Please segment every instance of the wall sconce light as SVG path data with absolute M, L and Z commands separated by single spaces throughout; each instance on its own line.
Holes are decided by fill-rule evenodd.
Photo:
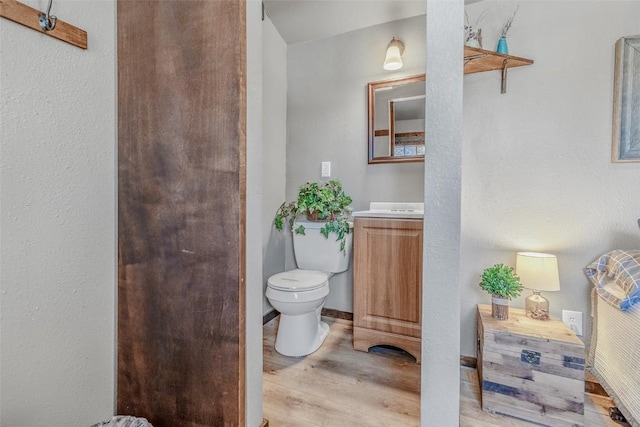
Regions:
M 385 61 L 384 60 L 383 69 L 391 71 L 401 69 L 403 65 L 402 59 L 401 57 L 404 51 L 404 45 L 402 41 L 398 40 L 393 37 L 389 44 L 388 44 Z
M 559 291 L 560 289 L 557 261 L 556 256 L 551 254 L 528 252 L 518 252 L 516 260 L 516 273 L 520 278 L 521 283 L 524 287 L 532 290 L 533 294 L 527 297 L 525 301 L 525 310 L 528 317 L 540 320 L 549 320 L 549 301 L 540 295 L 541 291 Z

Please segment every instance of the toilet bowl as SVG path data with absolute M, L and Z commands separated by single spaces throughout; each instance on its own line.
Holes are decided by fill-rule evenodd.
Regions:
M 323 306 L 329 293 L 329 274 L 317 271 L 296 269 L 277 274 L 269 278 L 266 295 L 273 307 L 281 313 L 275 347 L 276 351 L 284 355 L 297 357 L 307 355 L 317 350 L 323 343 L 329 332 L 329 326 L 320 320 L 321 312 Z
M 340 250 L 340 242 L 333 238 L 324 238 L 319 229 L 325 224 L 321 223 L 300 221 L 293 224 L 292 230 L 304 225 L 306 231 L 304 235 L 293 232 L 293 244 L 296 261 L 298 268 L 273 275 L 267 281 L 266 296 L 274 309 L 280 312 L 280 317 L 275 346 L 276 351 L 287 356 L 299 357 L 313 353 L 321 346 L 329 332 L 329 326 L 321 320 L 321 312 L 329 292 L 329 280 L 334 274 L 346 271 L 350 261 L 352 245 L 352 232 L 346 236 L 345 251 Z

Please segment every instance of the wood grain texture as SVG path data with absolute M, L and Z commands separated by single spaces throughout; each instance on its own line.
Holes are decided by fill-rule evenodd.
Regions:
M 395 127 L 396 122 L 395 113 L 395 102 L 389 100 L 389 126 L 390 148 L 390 153 L 393 157 L 395 148 L 395 132 L 396 134 Z
M 354 351 L 352 345 L 351 322 L 339 319 L 323 318 L 330 326 L 330 334 L 317 352 L 303 358 L 293 358 L 280 355 L 273 349 L 279 318 L 264 326 L 264 416 L 269 419 L 272 426 L 368 426 L 419 426 L 419 414 L 420 369 L 409 356 L 386 353 L 363 353 Z
M 384 219 L 355 217 L 354 237 L 354 347 L 362 351 L 373 345 L 387 344 L 402 348 L 420 360 L 422 267 L 422 220 L 408 219 Z M 379 338 L 377 343 L 376 334 Z
M 323 307 L 321 313 L 322 316 L 330 317 L 336 319 L 340 319 L 344 320 L 353 321 L 353 313 L 346 312 L 338 310 L 332 309 L 330 309 Z
M 624 38 L 619 38 L 615 46 L 614 69 L 613 105 L 612 126 L 612 150 L 611 155 L 612 162 L 620 162 L 620 142 L 621 115 L 622 103 L 622 85 L 624 77 L 624 64 L 623 60 L 624 54 Z
M 585 369 L 584 373 L 585 379 L 585 393 L 602 396 L 608 397 L 608 395 L 602 386 L 598 381 L 589 371 Z M 465 367 L 476 369 L 478 368 L 478 361 L 476 357 L 460 355 L 460 366 Z
M 241 0 L 199 1 L 117 1 L 118 48 L 119 275 L 118 292 L 118 413 L 145 416 L 155 427 L 212 426 L 244 426 L 244 278 L 245 116 L 246 112 L 245 85 L 245 2 Z
M 312 355 L 302 358 L 291 358 L 280 355 L 273 349 L 278 323 L 277 317 L 264 326 L 263 350 L 264 354 L 264 413 L 272 427 L 359 426 L 407 427 L 420 425 L 420 366 L 404 355 L 391 352 L 362 353 L 352 349 L 351 322 L 327 318 L 322 319 L 330 325 L 330 333 L 322 347 Z M 460 373 L 460 427 L 532 427 L 538 424 L 500 414 L 486 412 L 481 409 L 481 394 L 476 370 L 462 367 Z M 613 401 L 606 397 L 585 394 L 584 425 L 591 427 L 622 427 L 608 418 L 607 412 Z
M 481 381 L 482 397 L 482 409 L 502 413 L 552 426 L 578 426 L 584 423 L 584 373 L 585 353 L 583 344 L 564 323 L 556 319 L 545 321 L 532 319 L 526 316 L 525 310 L 511 308 L 508 320 L 501 321 L 492 318 L 490 305 L 478 305 L 478 367 Z
M 593 375 L 588 371 L 590 370 L 585 369 L 585 392 L 596 395 L 604 396 L 609 397 L 606 391 L 603 387 Z
M 353 344 L 354 349 L 359 351 L 368 352 L 373 346 L 391 346 L 399 348 L 407 352 L 415 358 L 415 362 L 419 364 L 421 361 L 421 339 L 414 337 L 398 334 L 365 328 L 354 327 L 353 333 L 354 337 Z
M 505 66 L 509 68 L 531 65 L 535 62 L 529 59 L 497 53 L 493 51 L 465 46 L 464 49 L 464 74 L 496 70 L 500 70 Z
M 87 32 L 57 18 L 55 29 L 48 31 L 43 30 L 39 23 L 39 17 L 44 13 L 15 0 L 0 0 L 0 16 L 15 22 L 33 30 L 58 39 L 83 49 L 87 49 Z
M 460 358 L 460 364 L 462 367 L 466 367 L 476 369 L 477 367 L 477 358 L 474 357 L 461 355 Z

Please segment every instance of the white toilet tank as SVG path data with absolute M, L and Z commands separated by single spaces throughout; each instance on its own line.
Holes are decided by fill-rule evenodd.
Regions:
M 296 221 L 293 226 L 293 241 L 296 263 L 299 269 L 312 270 L 320 271 L 330 273 L 337 273 L 345 271 L 348 269 L 351 257 L 353 237 L 353 225 L 351 225 L 350 233 L 346 236 L 344 253 L 340 249 L 341 242 L 337 240 L 337 235 L 331 232 L 328 239 L 321 234 L 320 230 L 325 224 L 321 222 L 314 222 Z M 305 231 L 305 235 L 297 234 L 294 230 L 303 224 Z

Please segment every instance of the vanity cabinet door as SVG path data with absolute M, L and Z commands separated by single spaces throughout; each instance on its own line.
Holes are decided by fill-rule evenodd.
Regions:
M 373 345 L 391 345 L 401 348 L 420 360 L 422 265 L 422 238 L 423 220 L 417 219 L 358 218 L 355 219 L 354 236 L 354 349 L 366 351 Z

